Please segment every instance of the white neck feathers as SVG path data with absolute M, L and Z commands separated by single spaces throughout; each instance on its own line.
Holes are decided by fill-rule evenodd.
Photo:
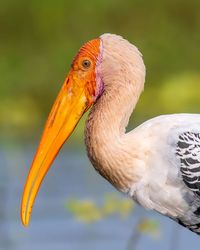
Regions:
M 137 48 L 122 38 L 115 35 L 106 34 L 101 36 L 102 46 L 102 61 L 97 70 L 98 77 L 100 77 L 104 85 L 104 91 L 101 97 L 96 102 L 88 118 L 85 131 L 85 140 L 89 157 L 94 166 L 100 173 L 118 189 L 123 190 L 127 188 L 127 184 L 133 181 L 133 176 L 128 169 L 124 171 L 126 167 L 123 159 L 128 157 L 128 144 L 124 144 L 125 130 L 130 116 L 144 87 L 145 73 L 145 67 L 140 53 Z

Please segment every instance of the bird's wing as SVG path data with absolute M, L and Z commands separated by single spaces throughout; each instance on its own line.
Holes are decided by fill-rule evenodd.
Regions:
M 144 206 L 155 210 L 174 219 L 184 226 L 188 228 L 192 231 L 200 235 L 200 115 L 188 114 L 175 114 L 173 115 L 169 115 L 157 117 L 147 121 L 135 129 L 133 133 L 139 134 L 141 137 L 136 141 L 147 142 L 145 146 L 150 150 L 148 174 L 138 188 L 136 194 L 137 201 Z
M 185 214 L 185 215 L 177 219 L 178 223 L 189 229 L 194 232 L 200 235 L 200 128 L 191 129 L 195 126 L 188 126 L 188 129 L 179 133 L 178 138 L 176 145 L 176 155 L 179 161 L 180 171 L 180 175 L 184 183 L 191 193 L 193 193 L 193 196 L 191 196 L 187 193 L 190 197 L 188 201 L 189 209 Z M 188 199 L 185 197 L 186 201 Z
M 180 171 L 184 182 L 189 189 L 200 196 L 200 133 L 189 132 L 185 132 L 179 135 L 177 146 L 176 149 L 176 154 L 180 161 Z

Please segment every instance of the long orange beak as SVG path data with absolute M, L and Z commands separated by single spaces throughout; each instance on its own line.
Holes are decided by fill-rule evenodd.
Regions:
M 23 225 L 27 226 L 29 222 L 33 205 L 41 183 L 52 163 L 59 151 L 61 147 L 73 131 L 76 125 L 82 116 L 92 104 L 92 100 L 89 100 L 85 93 L 84 84 L 74 78 L 72 73 L 69 73 L 61 90 L 53 106 L 45 126 L 43 134 L 32 164 L 31 168 L 28 175 L 24 189 L 21 206 L 21 218 Z

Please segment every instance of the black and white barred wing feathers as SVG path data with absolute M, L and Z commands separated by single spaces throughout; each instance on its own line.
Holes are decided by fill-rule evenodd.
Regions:
M 197 194 L 200 195 L 200 133 L 187 132 L 183 132 L 179 137 L 176 150 L 177 157 L 179 158 L 181 165 L 180 169 L 182 176 L 183 180 L 187 187 Z

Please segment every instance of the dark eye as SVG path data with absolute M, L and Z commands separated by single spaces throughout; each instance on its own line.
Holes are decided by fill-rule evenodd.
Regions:
M 82 61 L 82 66 L 86 69 L 88 69 L 90 67 L 91 63 L 88 59 L 86 59 Z

